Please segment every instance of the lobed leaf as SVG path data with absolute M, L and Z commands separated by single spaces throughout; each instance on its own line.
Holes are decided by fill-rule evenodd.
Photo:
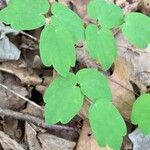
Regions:
M 92 25 L 90 24 L 86 29 L 86 40 L 89 54 L 90 54 L 92 58 L 96 59 L 102 66 L 106 70 L 110 68 L 116 58 L 117 54 L 116 49 L 117 51 L 116 41 L 112 33 L 107 29 L 103 28 L 99 30 L 97 27 L 98 26 Z
M 139 129 L 145 134 L 150 134 L 150 94 L 144 94 L 140 96 L 135 102 L 132 109 L 132 114 L 131 119 L 133 124 L 138 124 Z
M 123 23 L 123 17 L 124 17 L 122 9 L 116 5 L 112 3 L 109 3 L 104 0 L 92 0 L 88 5 L 88 12 L 89 16 L 93 18 L 94 19 L 98 20 L 98 21 L 102 28 L 103 27 L 110 29 L 116 27 L 117 27 Z
M 145 15 L 140 13 L 133 12 L 128 14 L 127 14 L 125 18 L 125 22 L 122 27 L 122 30 L 123 34 L 129 41 L 130 42 L 136 46 L 140 48 L 146 48 L 150 42 L 150 17 L 149 17 Z
M 81 90 L 84 95 L 88 97 L 88 98 L 94 102 L 98 99 L 100 99 L 101 98 L 106 100 L 107 101 L 111 101 L 112 97 L 111 90 L 109 86 L 107 78 L 101 73 L 98 70 L 94 69 L 84 69 L 80 70 L 77 74 L 78 82 L 80 85 Z
M 49 9 L 49 5 L 48 0 L 23 0 L 25 1 L 17 0 L 10 0 L 7 7 L 0 11 L 0 20 L 7 24 L 11 24 L 12 28 L 19 30 L 30 30 L 41 27 L 42 26 L 45 24 L 45 18 L 43 14 L 47 13 L 48 9 Z
M 92 104 L 89 110 L 89 119 L 92 130 L 93 133 L 98 143 L 101 147 L 104 147 L 108 145 L 110 147 L 114 150 L 120 150 L 121 144 L 122 146 L 123 137 L 126 133 L 126 126 L 124 121 L 117 109 L 115 108 L 111 102 L 102 101 L 104 99 L 101 99 L 101 101 L 98 101 L 93 105 Z
M 45 121 L 49 124 L 55 124 L 60 121 L 61 123 L 65 124 L 69 122 L 80 110 L 83 104 L 83 99 L 84 97 L 81 92 L 79 88 L 79 87 L 76 86 L 77 80 L 75 76 L 75 75 L 70 73 L 66 78 L 59 76 L 55 79 L 47 89 L 44 95 L 44 100 L 46 104 L 45 107 Z
M 56 27 L 52 25 L 47 25 L 43 30 L 41 34 L 40 41 L 40 54 L 42 61 L 45 66 L 49 66 L 53 65 L 53 66 L 60 75 L 65 76 L 69 73 L 70 67 L 73 67 L 75 64 L 76 59 L 76 55 L 75 51 L 74 42 L 72 37 L 70 33 L 65 28 L 61 27 Z
M 54 3 L 51 8 L 51 11 L 54 16 L 52 17 L 51 18 L 51 23 L 55 26 L 64 26 L 73 36 L 74 41 L 76 42 L 84 40 L 84 23 L 80 17 L 74 12 L 67 7 L 60 3 Z

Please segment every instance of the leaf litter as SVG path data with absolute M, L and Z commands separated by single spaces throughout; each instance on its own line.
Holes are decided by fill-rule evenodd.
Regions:
M 33 59 L 35 55 L 39 55 L 36 41 L 33 42 L 33 47 L 29 46 L 31 41 L 29 41 L 29 37 L 24 36 L 1 23 L 0 26 L 1 31 L 0 46 L 0 59 L 2 63 L 0 65 L 0 82 L 12 89 L 17 93 L 24 97 L 31 99 L 35 102 L 42 106 L 43 106 L 43 100 L 41 95 L 51 81 L 52 79 L 53 70 L 50 66 L 48 72 L 46 67 L 42 67 L 40 60 L 38 60 L 38 67 L 31 67 L 32 59 L 27 60 L 25 57 L 28 54 L 23 52 L 28 51 L 29 55 L 32 51 L 36 51 L 32 57 Z M 30 123 L 21 121 L 17 120 L 13 120 L 10 124 L 11 119 L 3 116 L 1 116 L 0 127 L 1 131 L 0 133 L 0 137 L 4 137 L 9 148 L 16 149 L 16 147 L 22 149 L 43 149 L 48 149 L 50 145 L 55 147 L 52 148 L 53 149 L 63 150 L 68 147 L 69 150 L 73 150 L 77 144 L 77 149 L 81 150 L 80 146 L 81 144 L 82 150 L 86 150 L 91 146 L 92 150 L 102 149 L 97 147 L 97 144 L 93 138 L 89 140 L 91 132 L 89 131 L 88 124 L 84 122 L 83 127 L 80 134 L 77 136 L 75 132 L 68 134 L 63 129 L 61 133 L 56 130 L 51 131 L 47 131 L 40 128 Z M 150 70 L 148 61 L 144 61 L 149 59 L 149 48 L 145 49 L 144 51 L 140 51 L 133 47 L 123 39 L 120 32 L 116 35 L 118 42 L 119 47 L 118 51 L 120 58 L 115 62 L 114 66 L 114 70 L 110 78 L 114 79 L 129 89 L 127 90 L 115 83 L 110 81 L 110 85 L 113 92 L 113 102 L 127 121 L 129 120 L 132 105 L 135 99 L 136 95 L 133 94 L 134 90 L 129 80 L 133 80 L 135 84 L 139 86 L 139 92 L 142 92 L 142 86 L 146 91 L 146 87 L 150 87 L 150 76 L 149 74 Z M 28 109 L 26 108 L 30 107 L 21 99 L 8 92 L 1 88 L 0 95 L 0 105 L 7 108 L 10 108 L 16 111 L 20 111 L 34 115 L 43 118 L 42 113 L 37 110 L 37 107 L 34 111 L 33 106 L 29 106 L 32 108 Z M 87 0 L 82 1 L 80 0 L 73 1 L 71 0 L 58 0 L 63 3 L 69 6 L 75 11 L 83 18 L 86 19 L 87 15 L 86 8 Z M 140 9 L 144 14 L 149 14 L 149 7 L 146 5 L 148 1 L 144 0 L 136 4 L 135 10 Z M 80 117 L 76 117 L 71 125 L 75 128 L 78 127 L 78 131 L 80 131 L 82 125 Z M 116 3 L 118 3 L 121 7 L 126 6 L 132 6 L 126 0 L 122 0 L 121 2 L 117 0 Z M 33 32 L 28 31 L 27 33 L 39 38 L 40 31 L 36 30 L 36 34 L 34 35 Z M 87 105 L 81 113 L 82 118 L 86 120 L 86 113 Z M 131 139 L 131 136 L 129 136 L 133 144 L 133 149 L 138 150 L 137 146 L 135 145 L 136 141 Z M 6 146 L 3 140 L 0 140 L 1 145 L 5 150 Z M 84 63 L 79 63 L 78 69 L 85 67 Z M 137 143 L 141 145 L 139 147 L 144 144 L 146 146 L 148 142 L 145 139 L 146 143 Z M 16 39 L 11 43 L 13 37 L 18 37 L 19 41 Z M 140 86 L 136 81 L 137 79 L 140 83 Z M 91 144 L 86 148 L 85 148 L 90 142 Z M 126 65 L 128 61 L 131 64 Z M 84 129 L 86 133 L 82 134 Z M 123 48 L 122 45 L 127 45 Z M 109 147 L 103 149 L 107 150 Z M 24 43 L 22 40 L 24 37 Z M 24 53 L 24 56 L 20 55 Z M 67 126 L 70 127 L 69 123 Z M 8 133 L 9 137 L 6 135 Z M 42 87 L 42 89 L 38 87 Z

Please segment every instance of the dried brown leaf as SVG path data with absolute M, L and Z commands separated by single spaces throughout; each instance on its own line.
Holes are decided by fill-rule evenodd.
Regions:
M 23 147 L 14 140 L 9 137 L 8 135 L 1 131 L 0 132 L 0 143 L 3 149 L 6 150 L 25 150 Z
M 112 91 L 113 97 L 113 102 L 114 104 L 118 109 L 121 113 L 124 118 L 128 120 L 130 120 L 130 116 L 132 108 L 132 106 L 135 100 L 135 96 L 134 93 L 133 88 L 129 81 L 130 81 L 130 77 L 131 67 L 124 59 L 120 58 L 118 58 L 115 63 L 114 65 L 115 65 L 114 71 L 110 79 L 115 80 L 117 83 L 113 82 L 110 80 L 110 86 Z M 121 86 L 118 84 L 116 84 L 119 83 L 123 86 Z
M 77 146 L 76 150 L 111 150 L 111 148 L 107 147 L 103 148 L 97 145 L 96 141 L 92 135 L 91 132 L 91 130 L 88 123 L 85 121 L 84 120 L 82 129 L 81 131 L 79 140 Z
M 29 69 L 23 68 L 19 68 L 19 64 L 16 62 L 7 62 L 0 64 L 0 70 L 14 75 L 18 77 L 21 81 L 22 84 L 31 85 L 36 85 L 41 83 L 42 81 L 42 80 L 35 72 L 35 71 L 30 68 L 31 69 L 29 72 Z

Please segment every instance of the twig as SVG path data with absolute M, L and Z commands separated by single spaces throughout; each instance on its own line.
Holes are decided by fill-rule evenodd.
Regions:
M 23 31 L 20 31 L 21 34 L 27 37 L 28 37 L 33 40 L 37 42 L 39 42 L 39 40 L 35 37 Z
M 34 102 L 25 97 L 22 96 L 9 88 L 1 83 L 0 82 L 0 86 L 6 90 L 12 93 L 23 100 L 29 103 L 39 109 L 43 111 L 43 108 Z
M 38 117 L 33 116 L 25 113 L 13 111 L 13 110 L 2 108 L 0 106 L 0 115 L 3 115 L 11 117 L 16 119 L 30 122 L 44 129 L 52 130 L 56 129 L 54 130 L 60 130 L 58 131 L 64 130 L 73 131 L 77 131 L 76 128 L 68 127 L 69 126 L 56 125 L 52 125 L 50 126 L 45 123 L 44 120 Z

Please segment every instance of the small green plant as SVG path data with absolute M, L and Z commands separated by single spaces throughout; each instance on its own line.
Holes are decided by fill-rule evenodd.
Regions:
M 150 112 L 150 94 L 144 94 L 140 96 L 136 101 L 133 106 L 131 119 L 133 124 L 138 124 L 138 126 L 143 133 L 146 134 L 150 134 L 150 114 L 149 116 Z
M 64 5 L 57 3 L 49 4 L 48 0 L 24 0 L 23 2 L 20 0 L 10 0 L 7 7 L 0 11 L 0 20 L 18 30 L 30 30 L 45 26 L 41 34 L 40 41 L 40 54 L 42 61 L 45 66 L 53 66 L 54 68 L 60 75 L 54 79 L 47 89 L 44 95 L 45 109 L 45 121 L 51 125 L 60 122 L 64 124 L 68 123 L 81 109 L 84 101 L 84 97 L 87 97 L 91 103 L 89 110 L 89 121 L 94 135 L 99 145 L 104 146 L 109 145 L 112 149 L 116 150 L 120 149 L 123 138 L 126 134 L 126 126 L 124 121 L 120 114 L 113 104 L 111 91 L 106 77 L 96 69 L 84 69 L 80 70 L 75 74 L 69 72 L 70 68 L 75 66 L 76 56 L 75 44 L 81 41 L 86 41 L 89 54 L 95 60 L 102 66 L 104 70 L 108 70 L 116 59 L 117 55 L 117 50 L 116 41 L 111 30 L 119 27 L 123 34 L 131 43 L 140 48 L 146 48 L 150 42 L 150 18 L 140 13 L 132 12 L 126 15 L 122 12 L 124 11 L 114 4 L 101 0 L 91 0 L 88 5 L 88 14 L 95 22 L 95 24 L 90 23 L 86 28 L 82 19 L 75 13 Z M 146 134 L 150 134 L 150 94 L 144 94 L 138 98 L 133 107 L 132 115 L 131 119 L 134 124 L 138 124 L 139 128 Z M 45 15 L 49 10 L 51 13 L 49 25 L 46 22 Z

